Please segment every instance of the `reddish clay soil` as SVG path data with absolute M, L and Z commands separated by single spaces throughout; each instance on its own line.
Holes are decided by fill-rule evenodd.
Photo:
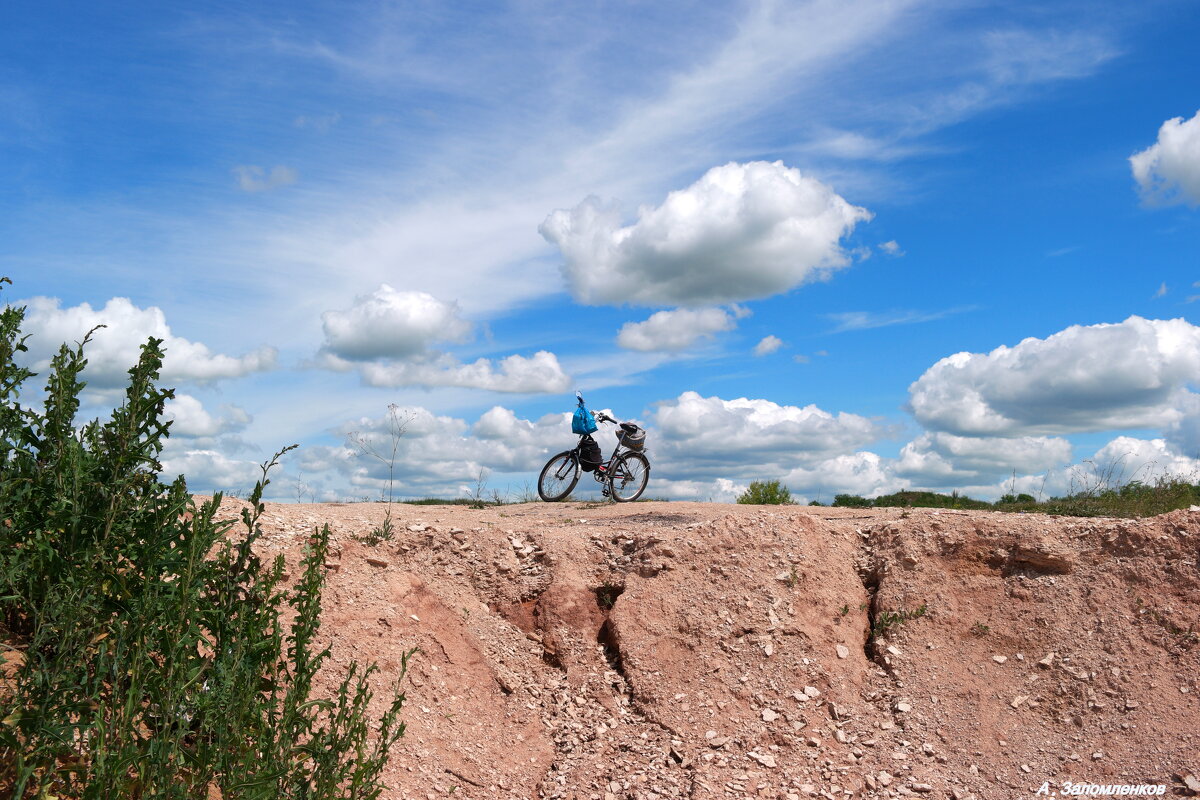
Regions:
M 308 532 L 327 522 L 334 532 L 321 630 L 334 653 L 325 692 L 351 660 L 379 662 L 374 715 L 382 713 L 405 651 L 418 646 L 407 677 L 406 730 L 386 769 L 387 798 L 839 798 L 844 797 L 1037 798 L 1072 783 L 1165 785 L 1167 796 L 1192 793 L 1200 767 L 1200 565 L 1200 513 L 1183 511 L 1139 521 L 916 509 L 844 509 L 651 502 L 627 505 L 525 504 L 474 510 L 459 506 L 395 506 L 397 539 L 374 548 L 355 540 L 383 520 L 383 504 L 267 505 L 263 551 L 284 553 L 293 574 Z

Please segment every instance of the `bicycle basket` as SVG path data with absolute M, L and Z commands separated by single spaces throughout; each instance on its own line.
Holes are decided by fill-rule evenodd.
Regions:
M 646 431 L 638 426 L 631 423 L 621 423 L 621 429 L 617 434 L 618 441 L 627 448 L 636 452 L 640 452 L 645 448 Z

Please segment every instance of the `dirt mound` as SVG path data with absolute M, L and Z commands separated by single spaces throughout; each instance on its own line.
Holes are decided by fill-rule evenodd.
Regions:
M 473 510 L 459 506 L 395 506 L 401 533 L 395 542 L 371 548 L 354 539 L 383 520 L 382 504 L 268 505 L 263 547 L 297 565 L 305 537 L 314 525 L 329 523 L 335 535 L 323 618 L 336 669 L 353 660 L 378 660 L 385 680 L 395 677 L 403 651 L 416 646 L 408 683 L 407 730 L 387 768 L 388 798 L 892 797 L 1013 798 L 1064 792 L 1064 784 L 1161 784 L 1181 795 L 1200 772 L 1200 636 L 1200 513 L 1179 512 L 1139 521 L 930 510 L 755 507 L 692 503 L 641 503 L 633 505 L 533 504 Z

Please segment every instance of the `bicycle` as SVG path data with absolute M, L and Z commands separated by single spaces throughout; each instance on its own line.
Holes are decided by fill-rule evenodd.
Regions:
M 595 416 L 598 422 L 610 422 L 619 425 L 617 446 L 606 462 L 601 463 L 591 470 L 595 480 L 603 485 L 602 494 L 618 502 L 629 502 L 638 499 L 644 491 L 648 482 L 650 463 L 643 451 L 646 431 L 633 423 L 621 422 L 598 411 Z M 545 502 L 557 502 L 568 496 L 577 484 L 584 469 L 583 449 L 594 442 L 589 434 L 582 434 L 576 448 L 554 455 L 541 470 L 538 483 L 539 496 Z

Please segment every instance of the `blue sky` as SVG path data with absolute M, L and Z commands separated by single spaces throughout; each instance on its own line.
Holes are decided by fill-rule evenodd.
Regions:
M 185 472 L 194 490 L 245 489 L 274 449 L 299 441 L 275 487 L 280 498 L 378 497 L 385 471 L 347 446 L 348 432 L 379 435 L 390 403 L 409 421 L 397 471 L 399 496 L 458 495 L 485 470 L 491 488 L 516 494 L 571 437 L 564 417 L 581 387 L 592 404 L 651 428 L 652 496 L 728 500 L 754 478 L 783 478 L 802 499 L 920 487 L 993 496 L 1013 488 L 1051 494 L 1097 480 L 1097 469 L 1139 478 L 1200 467 L 1200 327 L 1194 325 L 1200 278 L 1200 15 L 1194 3 L 897 2 L 595 3 L 209 3 L 182 10 L 128 3 L 53 3 L 3 11 L 0 45 L 0 270 L 15 280 L 7 299 L 28 306 L 32 364 L 100 321 L 108 324 L 91 347 L 89 411 L 101 414 L 145 336 L 167 337 L 165 381 L 178 389 L 166 469 Z

